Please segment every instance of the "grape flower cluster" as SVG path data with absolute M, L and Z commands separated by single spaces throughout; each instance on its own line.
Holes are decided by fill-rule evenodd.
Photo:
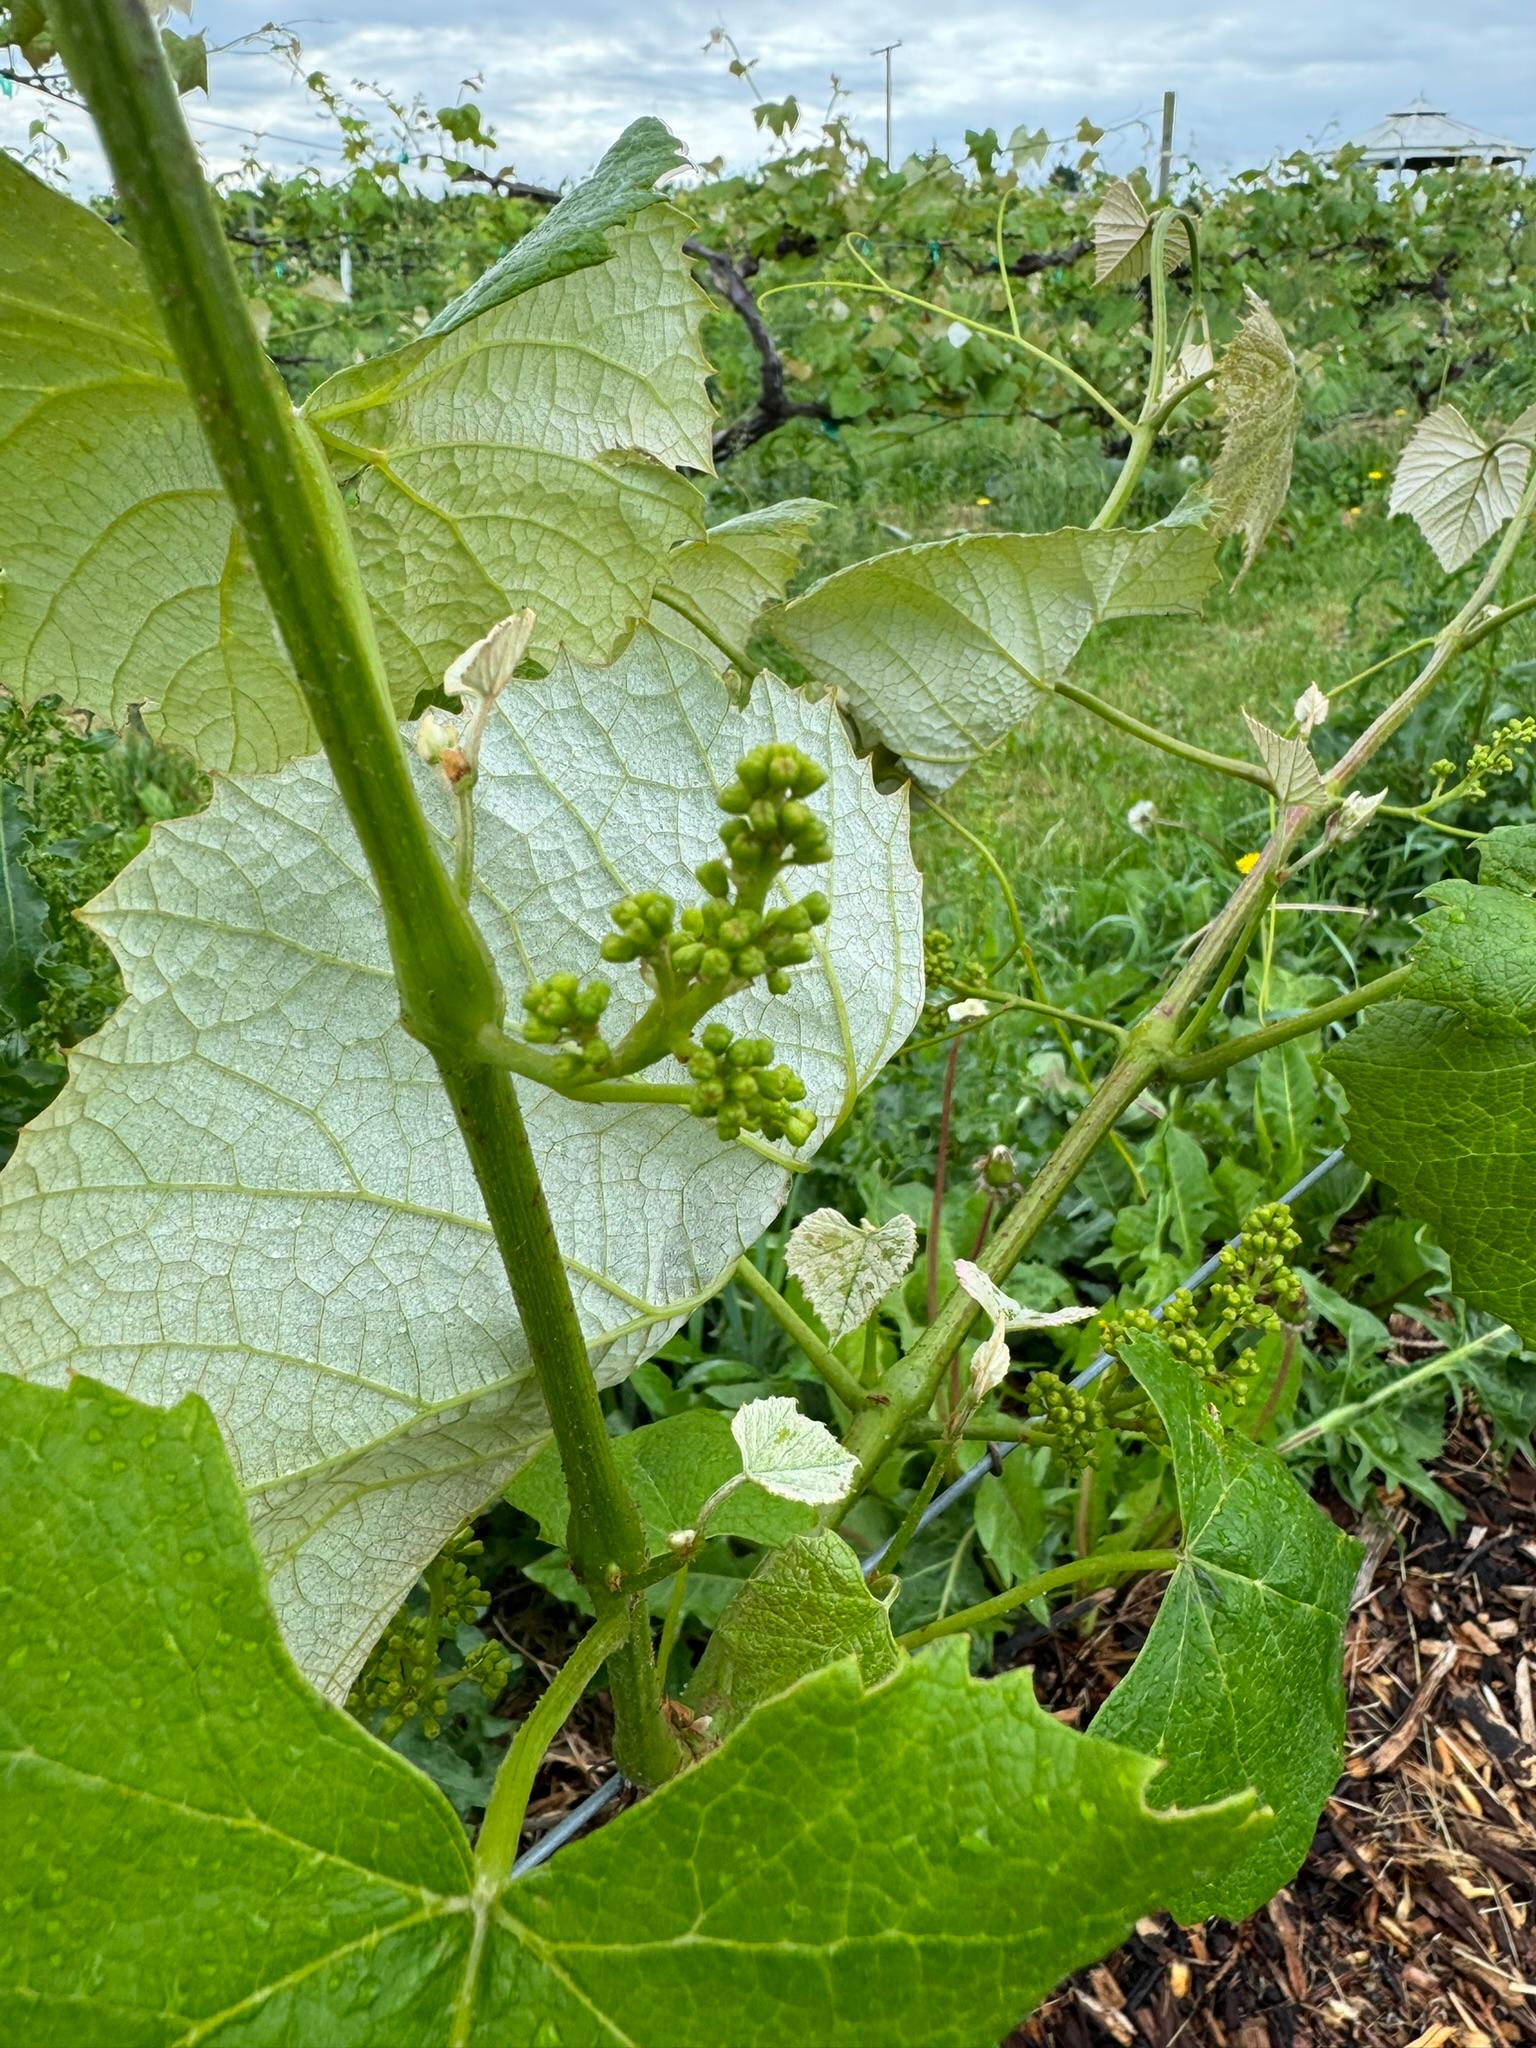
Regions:
M 421 1597 L 402 1608 L 372 1652 L 349 1693 L 348 1709 L 388 1741 L 409 1722 L 418 1719 L 428 1740 L 438 1736 L 451 1692 L 461 1684 L 475 1684 L 491 1702 L 505 1689 L 514 1661 L 502 1644 L 487 1640 L 472 1650 L 456 1669 L 443 1668 L 440 1650 L 460 1626 L 476 1622 L 488 1607 L 488 1592 L 467 1563 L 484 1551 L 467 1527 L 460 1530 L 424 1573 Z
M 693 1086 L 688 1104 L 693 1114 L 714 1119 L 718 1135 L 730 1141 L 749 1128 L 770 1139 L 785 1139 L 794 1148 L 806 1142 L 814 1131 L 815 1117 L 799 1106 L 805 1095 L 805 1083 L 784 1063 L 773 1064 L 774 1047 L 770 1038 L 735 1036 L 723 1022 L 705 1025 L 696 1042 L 684 1036 L 673 1045 L 673 1056 L 685 1065 Z
M 1227 1349 L 1228 1341 L 1238 1330 L 1269 1331 L 1303 1319 L 1307 1297 L 1288 1259 L 1302 1244 L 1287 1204 L 1275 1201 L 1255 1208 L 1245 1219 L 1236 1243 L 1223 1247 L 1208 1294 L 1209 1321 L 1202 1322 L 1202 1308 L 1190 1291 L 1182 1288 L 1164 1305 L 1160 1320 L 1150 1309 L 1134 1306 L 1102 1324 L 1103 1347 L 1118 1359 L 1129 1335 L 1157 1331 L 1170 1354 L 1214 1390 L 1244 1388 L 1259 1370 L 1258 1352 L 1251 1346 Z
M 581 1085 L 636 1071 L 669 1050 L 689 1072 L 688 1109 L 713 1120 L 722 1139 L 734 1139 L 749 1130 L 802 1145 L 814 1131 L 815 1117 L 802 1107 L 805 1085 L 791 1069 L 775 1060 L 771 1039 L 736 1036 L 720 1022 L 697 1029 L 710 1007 L 761 978 L 774 996 L 789 992 L 792 970 L 814 958 L 813 932 L 830 918 L 831 904 L 821 889 L 769 910 L 766 893 L 785 867 L 817 865 L 831 858 L 829 831 L 807 801 L 826 781 L 826 772 L 795 746 L 771 741 L 744 755 L 717 800 L 727 817 L 719 832 L 725 857 L 705 860 L 695 871 L 704 900 L 680 910 L 673 897 L 658 891 L 635 891 L 614 904 L 599 953 L 611 965 L 638 964 L 656 999 L 637 1031 L 645 1056 L 626 1063 L 626 1045 L 613 1046 L 602 1034 L 601 1022 L 612 993 L 607 983 L 562 973 L 531 985 L 522 996 L 524 1042 L 554 1049 L 548 1077 L 558 1086 Z

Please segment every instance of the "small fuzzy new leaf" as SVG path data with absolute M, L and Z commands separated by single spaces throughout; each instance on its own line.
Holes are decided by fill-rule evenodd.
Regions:
M 1298 736 L 1304 741 L 1309 740 L 1313 732 L 1328 720 L 1330 699 L 1313 680 L 1295 701 L 1293 708 L 1293 717 L 1298 729 Z
M 1094 218 L 1095 284 L 1131 284 L 1149 274 L 1154 220 L 1134 186 L 1118 179 L 1109 188 Z M 1170 273 L 1189 260 L 1190 253 L 1187 229 L 1182 221 L 1175 221 L 1164 244 L 1164 269 Z
M 1360 1550 L 1317 1508 L 1274 1453 L 1226 1432 L 1213 1417 L 1203 1385 L 1155 1336 L 1137 1335 L 1125 1345 L 1124 1360 L 1153 1401 L 1168 1432 L 1178 1491 L 1183 1551 L 1145 1645 L 1092 1723 L 1093 1732 L 1166 1760 L 1153 1792 L 1159 1802 L 1206 1800 L 1252 1786 L 1275 1814 L 1274 1830 L 1219 1875 L 1194 1874 L 1176 1890 L 1171 1908 L 1180 1920 L 1241 1919 L 1266 1902 L 1299 1868 L 1342 1765 L 1344 1727 L 1343 1642 Z
M 222 778 L 204 815 L 163 825 L 89 912 L 123 967 L 129 1000 L 72 1058 L 69 1084 L 24 1136 L 0 1184 L 0 1370 L 55 1381 L 82 1368 L 167 1404 L 194 1387 L 207 1397 L 232 1448 L 289 1643 L 316 1682 L 342 1693 L 380 1629 L 449 1535 L 542 1446 L 547 1429 L 524 1336 L 478 1190 L 430 1054 L 402 1028 L 379 903 L 328 768 L 311 758 L 268 778 Z M 920 883 L 910 857 L 905 799 L 878 795 L 831 708 L 770 682 L 737 714 L 707 664 L 642 626 L 613 666 L 589 671 L 568 661 L 496 698 L 485 726 L 475 795 L 477 864 L 472 907 L 516 1014 L 527 981 L 593 965 L 613 900 L 636 888 L 696 899 L 695 866 L 719 851 L 716 796 L 744 751 L 777 737 L 831 771 L 814 804 L 831 828 L 830 919 L 785 996 L 756 987 L 730 999 L 721 1014 L 736 1032 L 768 1035 L 800 1076 L 823 1133 L 905 1038 L 922 1003 Z M 597 1376 L 610 1385 L 657 1347 L 776 1216 L 790 1183 L 782 1160 L 730 1143 L 680 1104 L 579 1102 L 518 1082 L 532 1144 Z M 444 859 L 452 861 L 454 799 L 440 774 L 411 755 L 412 774 Z M 619 1038 L 650 1001 L 638 972 L 615 973 L 606 1024 Z
M 1536 407 L 1529 408 L 1512 426 L 1509 435 L 1490 444 L 1453 404 L 1439 407 L 1416 427 L 1400 457 L 1389 500 L 1391 513 L 1411 515 L 1444 570 L 1453 571 L 1465 565 L 1515 513 L 1531 467 L 1531 437 L 1536 434 Z
M 977 1347 L 971 1360 L 969 1382 L 972 1405 L 980 1403 L 1006 1376 L 1012 1362 L 1007 1340 L 1008 1331 L 1070 1326 L 1092 1318 L 1098 1311 L 1092 1306 L 1075 1305 L 1051 1311 L 1038 1311 L 1026 1308 L 1002 1291 L 980 1267 L 963 1258 L 953 1264 L 958 1283 L 964 1292 L 993 1319 L 990 1333 Z
M 496 697 L 511 680 L 527 652 L 535 627 L 535 613 L 526 607 L 497 622 L 481 638 L 450 663 L 443 676 L 444 693 L 457 699 Z
M 1195 518 L 1177 515 L 1151 529 L 1092 532 L 1067 529 L 1051 534 L 972 534 L 896 550 L 834 573 L 795 599 L 775 619 L 774 630 L 822 687 L 835 690 L 868 742 L 882 744 L 906 762 L 926 786 L 942 791 L 977 757 L 1015 727 L 1064 673 L 1095 624 L 1132 615 L 1195 613 L 1216 576 L 1215 539 Z
M 1025 1307 L 1001 1290 L 988 1274 L 969 1260 L 956 1260 L 953 1267 L 962 1290 L 1005 1330 L 1019 1331 L 1068 1326 L 1092 1319 L 1099 1311 L 1092 1305 L 1074 1305 L 1055 1310 L 1041 1311 Z
M 127 2014 L 135 2048 L 288 2042 L 343 2047 L 629 2042 L 636 2048 L 719 2048 L 726 2013 L 732 2047 L 869 2048 L 872 2012 L 888 2048 L 999 2041 L 1065 1975 L 1117 1946 L 1140 1918 L 1240 1853 L 1265 1827 L 1247 1796 L 1190 1814 L 1151 1808 L 1152 1760 L 1061 1725 L 1035 1703 L 1027 1671 L 974 1681 L 961 1643 L 946 1642 L 867 1689 L 852 1658 L 818 1669 L 757 1709 L 726 1743 L 610 1825 L 501 1891 L 479 1888 L 461 1824 L 435 1787 L 302 1681 L 278 1637 L 219 1433 L 199 1400 L 159 1413 L 80 1378 L 65 1391 L 0 1380 L 0 1485 L 8 1531 L 5 1683 L 0 1699 L 7 1796 L 0 1804 L 0 1921 L 8 1930 L 0 2035 L 35 2048 L 124 2041 Z M 61 1715 L 61 1673 L 76 1690 Z
M 844 1450 L 824 1424 L 804 1414 L 790 1397 L 775 1396 L 744 1403 L 732 1416 L 730 1428 L 740 1452 L 743 1475 L 779 1498 L 817 1505 L 828 1505 L 842 1500 L 858 1471 L 857 1460 Z
M 1245 711 L 1244 719 L 1278 802 L 1285 805 L 1304 803 L 1319 812 L 1328 808 L 1330 800 L 1315 761 L 1304 740 L 1283 737 Z
M 792 1231 L 785 1250 L 785 1262 L 834 1342 L 864 1324 L 890 1291 L 910 1269 L 916 1252 L 917 1230 L 912 1218 L 899 1214 L 878 1228 L 866 1219 L 855 1225 L 830 1206 L 811 1211 Z
M 1301 405 L 1297 366 L 1279 326 L 1266 303 L 1249 289 L 1247 317 L 1220 359 L 1211 391 L 1225 426 L 1221 447 L 1212 471 L 1209 489 L 1220 531 L 1243 533 L 1246 542 L 1241 574 L 1245 574 L 1283 506 L 1289 488 Z

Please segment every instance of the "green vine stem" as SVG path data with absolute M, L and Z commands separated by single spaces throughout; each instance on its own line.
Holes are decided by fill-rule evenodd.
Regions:
M 825 1383 L 853 1414 L 858 1414 L 868 1403 L 869 1395 L 856 1374 L 845 1364 L 763 1274 L 748 1255 L 741 1256 L 731 1276 L 765 1308 L 797 1346 Z
M 613 1613 L 590 1629 L 567 1658 L 515 1735 L 496 1779 L 475 1847 L 476 1888 L 494 1897 L 507 1884 L 517 1853 L 523 1823 L 540 1763 L 598 1670 L 623 1639 L 627 1623 L 623 1613 Z
M 1429 1360 L 1358 1401 L 1339 1405 L 1283 1440 L 1276 1448 L 1283 1455 L 1288 1455 L 1312 1441 L 1348 1426 L 1360 1417 L 1453 1369 L 1474 1353 L 1510 1334 L 1509 1326 L 1501 1324 L 1484 1335 Z
M 607 1567 L 638 1571 L 647 1563 L 643 1527 L 617 1470 L 575 1309 L 510 1075 L 484 1062 L 479 1036 L 500 1027 L 505 999 L 486 946 L 441 859 L 417 801 L 340 502 L 319 449 L 257 344 L 155 29 L 140 0 L 60 0 L 53 14 L 64 58 L 96 121 L 133 234 L 202 426 L 378 890 L 406 1028 L 432 1052 L 473 1164 L 560 1449 L 572 1499 L 571 1548 L 603 1623 L 623 1609 L 627 1639 L 611 1658 L 621 1767 L 638 1783 L 659 1783 L 677 1767 L 681 1753 L 662 1715 L 645 1608 L 604 1593 Z
M 881 1557 L 880 1570 L 885 1576 L 894 1573 L 902 1556 L 916 1533 L 923 1515 L 936 1493 L 943 1474 L 950 1462 L 952 1450 L 952 1436 L 947 1432 L 945 1439 L 931 1461 L 927 1472 Z
M 665 584 L 657 586 L 654 596 L 657 601 L 674 612 L 710 642 L 748 685 L 752 684 L 759 671 L 748 655 L 725 638 L 703 612 L 682 593 Z
M 1293 1016 L 1279 1020 L 1199 1054 L 1171 1056 L 1163 1062 L 1163 1075 L 1173 1082 L 1192 1084 L 1211 1079 L 1234 1065 L 1294 1039 L 1322 1030 L 1332 1023 L 1349 1018 L 1371 1004 L 1393 997 L 1405 988 L 1414 971 L 1406 964 L 1363 986 Z
M 1054 693 L 1087 710 L 1103 721 L 1161 751 L 1236 780 L 1246 781 L 1270 792 L 1272 786 L 1268 775 L 1259 764 L 1221 754 L 1180 739 L 1148 723 L 1067 679 L 1058 679 L 1052 686 Z
M 941 1618 L 897 1638 L 899 1645 L 910 1652 L 944 1636 L 967 1632 L 1008 1616 L 1026 1603 L 1058 1589 L 1088 1580 L 1097 1588 L 1124 1577 L 1176 1569 L 1183 1557 L 1177 1549 L 1151 1549 L 1142 1551 L 1102 1552 L 1073 1560 L 1025 1580 L 990 1599 Z
M 1157 213 L 1151 235 L 1147 283 L 1151 310 L 1152 333 L 1147 385 L 1140 415 L 1130 430 L 1130 445 L 1113 488 L 1090 525 L 1090 530 L 1102 530 L 1116 524 L 1133 496 L 1162 427 L 1178 405 L 1207 378 L 1196 379 L 1174 393 L 1165 393 L 1168 361 L 1168 333 L 1166 245 L 1174 224 L 1183 222 L 1190 250 L 1193 291 L 1198 303 L 1199 295 L 1198 223 L 1175 207 Z

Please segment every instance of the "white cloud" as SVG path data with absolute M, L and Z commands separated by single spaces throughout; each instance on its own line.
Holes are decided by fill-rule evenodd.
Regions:
M 901 37 L 894 67 L 897 151 L 937 145 L 959 153 L 965 127 L 1009 129 L 1021 121 L 1067 135 L 1082 114 L 1121 131 L 1105 145 L 1122 166 L 1147 155 L 1165 87 L 1179 92 L 1178 150 L 1212 175 L 1360 131 L 1425 90 L 1460 119 L 1536 144 L 1536 119 L 1523 86 L 1536 71 L 1536 17 L 1526 0 L 1483 0 L 1467 9 L 1402 8 L 1398 0 L 1291 0 L 1279 22 L 1270 0 L 1148 10 L 1139 0 L 1083 0 L 1072 10 L 1034 0 L 953 0 L 943 11 L 885 0 L 733 0 L 727 22 L 767 98 L 794 92 L 809 114 L 819 114 L 835 71 L 856 126 L 877 137 L 883 124 L 882 66 L 872 46 Z M 670 122 L 696 158 L 747 162 L 759 152 L 748 91 L 703 44 L 717 17 L 711 0 L 660 0 L 644 11 L 610 0 L 490 9 L 460 0 L 331 0 L 323 15 L 295 21 L 309 65 L 444 104 L 459 99 L 468 76 L 484 78 L 476 96 L 501 136 L 498 160 L 545 182 L 581 173 L 629 118 L 650 111 Z M 233 169 L 254 129 L 267 133 L 260 155 L 282 166 L 340 162 L 301 85 L 269 60 L 229 51 L 212 59 L 213 100 L 188 102 L 212 170 Z M 262 16 L 244 0 L 204 0 L 195 17 L 217 47 L 257 26 Z M 0 143 L 17 147 L 35 110 L 24 93 L 0 105 Z M 82 183 L 99 182 L 101 156 L 74 117 L 63 132 L 80 154 Z

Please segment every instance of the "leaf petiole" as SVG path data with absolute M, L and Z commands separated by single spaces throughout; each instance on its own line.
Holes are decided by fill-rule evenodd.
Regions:
M 476 1892 L 493 1897 L 508 1883 L 528 1803 L 542 1758 L 606 1659 L 622 1643 L 630 1627 L 627 1608 L 619 1608 L 596 1623 L 574 1649 L 517 1732 L 500 1767 L 475 1848 Z
M 1006 1617 L 1028 1602 L 1066 1586 L 1088 1581 L 1106 1587 L 1117 1579 L 1154 1571 L 1172 1571 L 1184 1560 L 1178 1549 L 1158 1549 L 1135 1552 L 1097 1553 L 1071 1561 L 1023 1581 L 991 1599 L 939 1619 L 896 1638 L 900 1647 L 910 1651 L 944 1636 L 966 1632 Z

